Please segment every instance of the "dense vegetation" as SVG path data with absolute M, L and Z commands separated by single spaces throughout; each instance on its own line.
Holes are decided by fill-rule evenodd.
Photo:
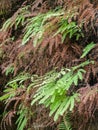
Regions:
M 98 1 L 84 0 L 16 0 L 0 0 L 0 15 L 1 19 L 0 40 L 0 129 L 3 130 L 70 130 L 98 130 L 98 62 L 98 44 Z

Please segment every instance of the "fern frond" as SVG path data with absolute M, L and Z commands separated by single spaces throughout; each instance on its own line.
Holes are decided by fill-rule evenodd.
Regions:
M 94 42 L 92 42 L 86 46 L 83 50 L 83 54 L 82 55 L 80 58 L 84 58 L 95 46 Z
M 43 104 L 48 107 L 50 107 L 50 116 L 54 114 L 54 120 L 56 121 L 60 115 L 63 115 L 67 110 L 72 111 L 74 107 L 75 103 L 75 101 L 79 101 L 78 98 L 79 100 L 79 95 L 76 93 L 74 93 L 70 96 L 67 95 L 68 92 L 70 88 L 73 84 L 76 86 L 78 85 L 79 80 L 83 80 L 83 76 L 82 78 L 83 73 L 85 73 L 85 71 L 80 67 L 83 67 L 89 64 L 91 62 L 85 62 L 81 64 L 77 67 L 75 67 L 71 69 L 60 70 L 62 71 L 58 73 L 57 72 L 54 78 L 53 76 L 51 81 L 50 79 L 48 83 L 46 80 L 46 83 L 41 86 L 37 91 L 33 98 L 32 103 L 31 101 L 31 105 L 33 105 L 37 102 L 39 102 L 39 104 Z M 57 81 L 56 81 L 57 79 L 59 80 Z M 57 78 L 59 77 L 59 79 Z

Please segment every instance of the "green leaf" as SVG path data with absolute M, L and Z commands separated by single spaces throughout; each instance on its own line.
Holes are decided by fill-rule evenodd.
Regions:
M 56 112 L 54 117 L 54 121 L 56 121 L 58 119 L 59 115 L 62 115 L 62 111 L 65 107 L 66 106 L 67 106 L 68 101 L 69 97 L 65 97 L 65 99 L 63 99 L 63 101 Z
M 83 50 L 83 54 L 82 55 L 80 58 L 84 58 L 95 46 L 94 42 L 92 42 L 86 46 Z
M 10 93 L 6 93 L 8 94 L 4 94 L 4 95 L 0 97 L 0 101 L 2 101 L 8 99 L 10 97 Z
M 78 75 L 76 73 L 74 77 L 73 76 L 73 81 L 76 86 L 78 85 Z
M 78 75 L 80 80 L 84 79 L 83 78 L 81 71 L 78 71 Z
M 72 111 L 74 107 L 75 103 L 75 99 L 72 97 L 70 99 L 70 109 L 68 110 Z
M 61 104 L 62 103 L 60 99 L 56 100 L 53 104 L 50 105 L 50 111 L 49 116 L 52 116 L 53 114 L 58 108 Z

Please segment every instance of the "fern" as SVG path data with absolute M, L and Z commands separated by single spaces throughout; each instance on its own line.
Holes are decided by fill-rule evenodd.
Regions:
M 13 100 L 15 96 L 16 97 L 21 96 L 21 92 L 19 88 L 23 89 L 22 93 L 25 89 L 25 93 L 27 96 L 30 92 L 31 95 L 30 90 L 31 90 L 36 88 L 37 90 L 35 94 L 31 96 L 33 96 L 33 98 L 31 102 L 31 106 L 35 104 L 36 103 L 42 104 L 51 109 L 50 110 L 49 116 L 54 116 L 54 121 L 58 120 L 59 116 L 62 116 L 67 112 L 73 111 L 75 104 L 76 100 L 78 103 L 79 99 L 79 94 L 75 92 L 71 92 L 70 95 L 68 93 L 70 92 L 71 86 L 78 86 L 78 84 L 81 79 L 82 82 L 83 78 L 83 74 L 87 73 L 86 72 L 83 68 L 88 65 L 91 64 L 95 63 L 92 61 L 87 60 L 87 61 L 84 62 L 80 64 L 69 69 L 65 68 L 61 69 L 60 73 L 55 70 L 52 71 L 43 76 L 31 75 L 27 73 L 22 73 L 9 82 L 8 82 L 4 91 L 4 95 L 0 97 L 0 101 L 5 101 L 5 105 L 9 105 L 10 100 Z M 29 113 L 29 109 L 23 105 L 23 102 L 21 102 L 19 107 L 18 108 L 17 114 L 19 117 L 16 123 L 17 125 L 17 130 L 23 130 L 26 126 L 28 119 L 26 115 L 28 115 L 25 113 Z M 27 81 L 29 78 L 30 82 L 30 83 L 28 87 L 26 88 L 24 85 L 24 81 Z M 65 130 L 70 130 L 68 125 Z M 87 53 L 86 54 L 87 56 Z
M 26 14 L 27 16 L 30 12 L 28 10 L 29 6 L 27 6 L 22 8 L 21 8 L 17 14 L 12 18 L 8 19 L 4 24 L 1 30 L 1 31 L 5 31 L 12 28 L 13 26 L 16 31 L 18 28 L 18 27 L 26 25 L 26 27 L 24 27 L 24 32 L 22 41 L 22 45 L 25 45 L 32 37 L 33 39 L 33 45 L 36 46 L 37 44 L 42 42 L 42 41 L 45 37 L 45 32 L 46 34 L 48 29 L 49 31 L 54 33 L 53 37 L 57 35 L 58 33 L 62 34 L 62 41 L 63 43 L 67 36 L 71 39 L 73 37 L 75 37 L 77 41 L 82 35 L 83 37 L 83 34 L 80 28 L 76 23 L 77 22 L 71 21 L 69 24 L 68 20 L 71 16 L 72 19 L 73 15 L 73 14 L 66 13 L 66 17 L 65 18 L 64 10 L 62 9 L 53 10 L 46 13 L 40 14 L 37 15 L 37 16 L 30 18 L 26 18 Z M 52 23 L 51 19 L 54 19 L 55 22 L 55 20 L 58 22 L 54 23 L 54 22 Z M 56 28 L 58 31 L 55 33 L 55 32 Z
M 25 94 L 25 90 L 26 90 L 24 85 L 23 82 L 26 81 L 26 80 L 31 78 L 30 75 L 26 74 L 22 75 L 24 74 L 22 74 L 18 75 L 14 80 L 13 78 L 13 81 L 8 82 L 4 91 L 2 92 L 4 92 L 3 96 L 0 97 L 0 101 L 4 101 L 6 105 L 6 107 L 4 108 L 7 108 L 10 104 L 11 102 L 16 101 L 16 104 L 14 106 L 14 112 L 16 108 L 17 109 L 16 112 L 16 113 L 18 117 L 17 121 L 16 122 L 17 126 L 17 130 L 24 130 L 25 126 L 26 127 L 28 119 L 32 115 L 32 111 L 31 113 L 30 108 L 29 109 L 27 105 L 26 107 L 22 101 L 21 101 L 23 97 L 23 91 Z M 6 113 L 7 116 L 8 114 L 10 111 Z M 8 121 L 10 118 L 11 117 L 8 117 Z M 4 110 L 4 114 L 6 111 L 5 111 L 6 109 Z M 19 104 L 20 103 L 19 107 L 17 104 Z M 10 120 L 9 122 L 11 122 Z
M 91 62 L 87 61 L 89 62 L 85 62 L 76 67 L 70 68 L 72 69 L 65 69 L 60 71 L 62 72 L 56 73 L 55 77 L 54 75 L 51 76 L 51 80 L 47 80 L 50 82 L 47 82 L 44 84 L 39 88 L 34 96 L 32 101 L 31 104 L 32 106 L 35 102 L 39 102 L 39 104 L 43 104 L 47 107 L 50 107 L 50 114 L 49 114 L 50 116 L 54 114 L 54 119 L 55 121 L 60 117 L 58 116 L 62 115 L 68 110 L 72 111 L 74 107 L 75 101 L 79 99 L 79 94 L 77 93 L 72 93 L 71 97 L 70 95 L 69 97 L 67 94 L 70 88 L 73 84 L 76 86 L 78 85 L 78 81 L 83 79 L 82 75 L 83 75 L 84 72 L 85 74 L 85 70 L 84 70 L 80 67 L 84 67 L 84 66 L 89 64 Z M 60 78 L 59 79 L 59 80 L 56 79 Z
M 92 42 L 86 46 L 83 50 L 83 54 L 82 54 L 81 58 L 84 58 L 91 50 L 92 49 L 93 49 L 95 45 L 94 42 Z
M 51 18 L 53 17 L 57 17 L 62 15 L 63 14 L 65 13 L 62 11 L 51 11 L 45 14 L 40 14 L 34 17 L 29 20 L 27 25 L 25 29 L 24 36 L 22 41 L 22 45 L 26 44 L 30 39 L 30 38 L 34 37 L 34 43 L 33 43 L 35 47 L 37 43 L 42 40 L 43 36 L 44 33 L 46 29 L 45 30 L 46 21 Z M 48 24 L 50 24 L 49 22 Z
M 17 83 L 18 81 L 19 86 L 21 84 L 28 79 L 32 78 L 31 77 L 30 74 L 26 73 L 21 73 L 12 80 L 8 82 L 6 86 L 10 85 L 11 87 L 12 84 L 16 82 Z
M 1 31 L 6 31 L 7 29 L 11 27 L 11 18 L 9 19 L 4 23 L 2 28 Z
M 6 101 L 6 103 L 8 103 L 10 99 L 11 99 L 17 95 L 19 95 L 18 89 L 21 88 L 25 88 L 25 85 L 24 87 L 23 82 L 31 78 L 31 76 L 27 73 L 23 74 L 25 73 L 22 73 L 16 77 L 12 80 L 7 83 L 5 87 L 6 87 L 3 92 L 4 92 L 3 96 L 0 97 L 0 101 Z
M 16 96 L 18 86 L 16 82 L 14 82 L 14 83 L 9 85 L 9 87 L 7 87 L 4 91 L 4 95 L 0 97 L 0 101 L 6 101 L 7 104 L 9 101 L 9 99 L 13 98 L 14 96 L 15 98 L 15 94 Z
M 27 120 L 28 120 L 26 116 L 28 111 L 28 109 L 23 107 L 21 104 L 19 107 L 19 109 L 17 113 L 18 117 L 19 116 L 16 122 L 17 126 L 17 130 L 24 130 L 24 128 L 25 128 L 27 124 Z
M 76 37 L 76 41 L 77 40 L 82 36 L 83 36 L 83 34 L 80 28 L 76 23 L 77 22 L 73 22 L 73 21 L 69 23 L 68 20 L 68 18 L 74 16 L 71 14 L 67 14 L 67 15 L 65 18 L 64 11 L 60 9 L 56 11 L 51 11 L 45 14 L 40 14 L 30 19 L 28 22 L 24 32 L 24 36 L 22 41 L 22 45 L 26 44 L 30 39 L 31 38 L 33 37 L 34 39 L 33 43 L 35 47 L 36 45 L 36 44 L 41 42 L 42 41 L 44 37 L 45 31 L 49 30 L 49 28 L 53 31 L 55 30 L 52 30 L 53 26 L 55 26 L 58 30 L 53 36 L 53 37 L 57 35 L 59 33 L 63 34 L 62 35 L 62 41 L 63 43 L 65 39 L 68 35 L 70 37 L 68 38 Z M 48 20 L 53 18 L 54 19 L 58 19 L 57 23 L 55 24 L 57 25 L 53 25 L 51 21 Z
M 77 22 L 73 22 L 73 21 L 69 23 L 68 20 L 68 18 L 62 18 L 59 24 L 59 28 L 55 35 L 54 36 L 58 34 L 59 33 L 63 34 L 62 35 L 62 44 L 68 35 L 71 40 L 72 37 L 76 37 L 76 40 L 80 40 L 78 39 L 82 36 L 83 38 L 83 34 L 81 30 L 77 24 L 75 23 Z
M 22 7 L 19 11 L 20 12 L 16 13 L 16 16 L 15 14 L 14 19 L 12 18 L 10 18 L 4 23 L 2 29 L 1 27 L 1 31 L 5 31 L 13 27 L 15 27 L 15 30 L 17 30 L 17 29 L 20 25 L 23 26 L 24 26 L 25 22 L 25 18 L 26 20 L 25 15 L 28 14 L 29 14 L 28 8 L 30 7 L 28 6 L 24 6 L 26 7 Z
M 71 113 L 69 112 L 67 113 L 63 116 L 63 120 L 59 125 L 59 130 L 72 130 L 71 118 L 70 120 L 71 116 Z
M 11 65 L 7 67 L 5 71 L 5 75 L 8 76 L 9 74 L 13 74 L 14 72 L 14 66 Z

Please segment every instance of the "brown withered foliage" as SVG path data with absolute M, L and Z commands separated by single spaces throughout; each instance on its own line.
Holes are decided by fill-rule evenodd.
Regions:
M 98 112 L 98 91 L 97 93 L 98 87 L 98 83 L 94 84 L 94 86 L 90 86 L 88 85 L 79 89 L 78 90 L 79 94 L 80 92 L 80 102 L 81 103 L 77 104 L 78 108 L 77 106 L 73 113 L 73 120 L 74 118 L 73 122 L 74 128 L 81 130 L 92 129 L 90 130 L 94 129 L 94 130 L 98 128 L 97 124 L 96 126 L 97 120 L 98 118 L 96 118 L 98 115 L 97 110 Z M 77 117 L 78 114 L 78 119 Z
M 83 25 L 82 30 L 85 36 L 76 41 L 75 38 L 70 39 L 68 36 L 62 44 L 62 36 L 63 35 L 59 34 L 53 37 L 57 28 L 56 26 L 51 30 L 53 31 L 47 30 L 44 35 L 44 38 L 41 43 L 35 47 L 32 45 L 34 38 L 31 38 L 26 45 L 22 46 L 21 45 L 23 35 L 24 27 L 22 26 L 17 30 L 13 27 L 9 28 L 4 31 L 0 31 L 0 49 L 2 53 L 0 51 L 0 79 L 2 75 L 5 79 L 5 73 L 8 67 L 13 66 L 14 68 L 14 74 L 10 74 L 6 81 L 4 80 L 4 84 L 2 82 L 3 80 L 0 80 L 0 82 L 3 86 L 11 77 L 12 78 L 21 72 L 27 72 L 31 74 L 36 74 L 41 76 L 55 68 L 59 71 L 63 67 L 71 68 L 71 67 L 79 64 L 89 59 L 95 62 L 94 64 L 90 64 L 84 68 L 86 70 L 86 74 L 84 76 L 83 82 L 78 85 L 75 91 L 80 92 L 80 103 L 77 103 L 75 108 L 72 114 L 73 120 L 72 119 L 73 125 L 74 130 L 87 130 L 92 129 L 90 125 L 95 123 L 96 125 L 96 120 L 98 120 L 98 106 L 98 49 L 98 0 L 93 1 L 87 0 L 53 0 L 55 1 L 49 0 L 31 0 L 33 1 L 28 0 L 26 1 L 24 0 L 22 6 L 22 7 L 30 3 L 31 5 L 30 10 L 30 14 L 25 16 L 25 18 L 30 18 L 36 16 L 40 13 L 47 13 L 50 9 L 54 9 L 58 6 L 61 6 L 65 12 L 69 11 L 71 13 L 75 15 L 69 19 L 69 23 L 74 20 L 80 26 L 81 22 Z M 49 129 L 53 130 L 57 129 L 59 121 L 55 124 L 52 118 L 48 117 L 49 111 L 42 106 L 38 107 L 34 106 L 34 108 L 30 108 L 30 103 L 31 97 L 26 94 L 26 90 L 18 90 L 20 93 L 20 95 L 16 96 L 10 100 L 8 104 L 5 106 L 5 110 L 10 110 L 8 114 L 2 119 L 1 125 L 2 129 L 7 129 L 5 127 L 13 124 L 12 120 L 17 110 L 17 107 L 21 101 L 22 103 L 32 111 L 34 110 L 34 118 L 30 118 L 28 122 L 28 129 L 32 123 L 38 124 L 42 124 L 46 127 L 41 129 Z M 92 50 L 85 58 L 81 59 L 80 58 L 84 47 L 92 41 L 94 41 L 96 45 Z M 17 11 L 12 16 L 12 22 L 15 21 L 16 16 L 19 12 L 21 7 L 19 7 Z M 53 26 L 59 19 L 55 18 L 50 20 Z M 14 41 L 10 38 L 14 35 L 15 39 Z M 2 89 L 0 89 L 0 92 L 2 96 Z M 13 106 L 10 109 L 10 104 Z M 95 125 L 97 129 L 98 126 Z M 65 16 L 66 17 L 66 12 Z

